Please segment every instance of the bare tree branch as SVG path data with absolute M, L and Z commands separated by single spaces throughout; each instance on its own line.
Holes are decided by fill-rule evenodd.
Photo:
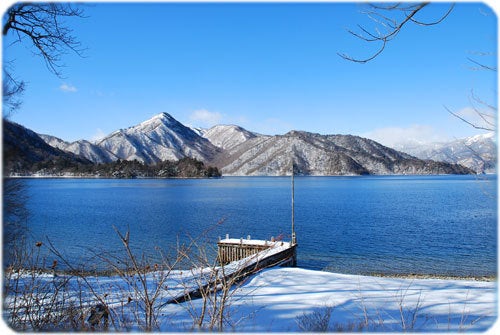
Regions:
M 62 67 L 61 60 L 62 55 L 66 54 L 66 50 L 70 50 L 81 56 L 84 50 L 79 41 L 72 35 L 73 31 L 63 23 L 64 18 L 73 17 L 84 17 L 82 8 L 70 3 L 18 3 L 9 8 L 4 17 L 4 21 L 2 31 L 3 36 L 13 32 L 17 42 L 21 42 L 25 39 L 29 40 L 34 48 L 36 55 L 42 56 L 49 70 L 60 77 L 62 75 L 60 68 Z
M 476 129 L 483 130 L 491 131 L 495 131 L 495 129 L 494 124 L 492 127 L 488 126 L 483 126 L 479 125 L 474 122 L 470 121 L 463 117 L 458 114 L 459 113 L 454 112 L 446 106 L 443 106 L 450 114 L 456 117 L 462 121 L 470 125 L 471 126 Z
M 485 102 L 481 99 L 475 95 L 473 90 L 471 90 L 471 93 L 470 98 L 471 98 L 476 102 L 486 107 L 496 113 L 497 111 L 497 107 L 494 106 Z M 494 118 L 494 115 L 493 116 Z
M 62 78 L 62 73 L 61 69 L 64 65 L 61 60 L 68 50 L 73 52 L 82 57 L 84 49 L 81 44 L 73 35 L 73 31 L 65 24 L 64 19 L 71 17 L 84 17 L 83 10 L 80 5 L 68 3 L 37 3 L 21 2 L 11 6 L 3 16 L 2 36 L 11 35 L 14 40 L 8 44 L 7 48 L 17 43 L 28 43 L 33 49 L 34 54 L 42 57 L 49 71 Z M 25 88 L 25 82 L 17 79 L 13 76 L 12 64 L 4 60 L 3 71 L 3 92 L 4 116 L 9 117 L 11 113 L 20 107 L 21 103 L 20 97 Z
M 429 26 L 436 25 L 440 23 L 445 20 L 452 11 L 454 8 L 455 4 L 454 3 L 450 5 L 450 7 L 446 13 L 439 19 L 435 21 L 429 22 L 424 22 L 416 20 L 412 17 L 411 20 L 414 23 L 418 25 L 425 26 Z
M 13 77 L 10 67 L 9 63 L 4 61 L 3 71 L 2 90 L 2 99 L 4 108 L 3 110 L 4 116 L 8 117 L 15 111 L 20 108 L 21 104 L 22 104 L 21 97 L 25 89 L 25 82 L 17 79 Z
M 497 67 L 492 66 L 488 66 L 477 61 L 469 57 L 467 57 L 468 60 L 473 63 L 479 66 L 479 68 L 472 68 L 475 70 L 479 69 L 482 70 L 497 71 Z
M 428 1 L 415 4 L 399 3 L 386 5 L 384 4 L 370 4 L 371 10 L 365 13 L 368 17 L 376 22 L 380 26 L 385 28 L 386 33 L 381 33 L 378 28 L 374 28 L 376 32 L 371 32 L 362 26 L 358 25 L 361 33 L 348 30 L 350 34 L 366 42 L 371 42 L 380 43 L 379 47 L 370 57 L 362 58 L 352 57 L 344 53 L 338 53 L 339 56 L 347 60 L 358 63 L 367 63 L 375 58 L 383 52 L 388 42 L 398 35 L 405 25 L 410 22 L 422 26 L 432 26 L 440 23 L 450 14 L 454 7 L 454 4 L 451 4 L 447 12 L 438 19 L 430 22 L 424 22 L 415 18 L 417 14 L 430 4 Z M 395 18 L 401 11 L 403 15 L 400 19 Z

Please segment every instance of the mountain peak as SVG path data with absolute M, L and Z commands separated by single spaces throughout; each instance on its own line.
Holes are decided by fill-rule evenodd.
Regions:
M 170 120 L 174 119 L 171 115 L 165 112 L 161 112 L 163 113 L 160 113 L 154 116 L 153 118 L 158 118 L 163 119 Z
M 168 160 L 178 160 L 184 157 L 189 157 L 205 161 L 210 160 L 217 150 L 208 140 L 198 135 L 191 129 L 185 126 L 167 113 L 160 113 L 139 124 L 114 133 L 100 141 L 97 145 L 115 154 L 117 158 L 128 160 L 132 160 L 136 159 L 148 164 Z
M 169 114 L 165 112 L 163 112 L 153 116 L 153 117 L 148 120 L 147 120 L 142 123 L 145 123 L 158 120 L 159 121 L 166 124 L 177 123 L 178 121 Z
M 182 124 L 169 114 L 165 112 L 154 115 L 154 116 L 149 119 L 144 121 L 137 125 L 131 127 L 126 130 L 135 132 L 139 129 L 141 131 L 151 131 L 159 127 L 165 126 L 168 128 L 175 128 L 175 129 L 184 127 Z

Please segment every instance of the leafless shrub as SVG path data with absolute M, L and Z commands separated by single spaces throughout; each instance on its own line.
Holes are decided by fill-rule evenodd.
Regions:
M 334 306 L 326 306 L 323 308 L 317 309 L 311 313 L 304 313 L 300 316 L 296 318 L 296 322 L 298 327 L 301 331 L 310 332 L 326 332 L 331 331 L 330 324 L 330 320 L 332 313 L 334 309 Z M 341 327 L 337 327 L 337 331 L 344 329 Z M 345 328 L 351 330 L 352 330 L 350 326 Z
M 41 270 L 45 261 L 40 257 L 42 245 L 38 241 L 32 250 L 22 253 L 23 258 L 18 260 L 17 266 L 11 265 L 4 273 L 4 304 L 3 308 L 7 311 L 6 321 L 11 328 L 18 331 L 35 330 L 39 331 L 54 330 L 81 330 L 85 329 L 79 321 L 82 317 L 81 311 L 83 310 L 79 300 L 74 299 L 73 291 L 68 284 L 73 278 L 72 276 L 60 276 L 55 273 L 57 262 L 52 263 L 52 273 Z
M 141 329 L 148 331 L 152 331 L 159 328 L 158 320 L 163 302 L 167 289 L 166 282 L 174 268 L 182 259 L 182 254 L 178 252 L 174 259 L 167 259 L 158 247 L 157 250 L 160 255 L 161 261 L 153 263 L 145 256 L 137 256 L 132 249 L 130 242 L 130 230 L 122 234 L 115 226 L 114 229 L 123 245 L 123 257 L 119 257 L 119 262 L 117 262 L 117 257 L 104 254 L 99 256 L 113 271 L 116 275 L 120 277 L 126 285 L 128 292 L 124 292 L 125 296 L 122 300 L 122 310 L 126 307 L 135 316 L 135 320 Z M 120 317 L 121 322 L 126 324 L 130 322 Z M 113 317 L 117 315 L 112 313 Z
M 414 305 L 407 306 L 406 300 L 411 283 L 406 289 L 402 289 L 397 292 L 396 297 L 397 301 L 400 320 L 401 330 L 404 331 L 414 331 L 417 323 L 417 319 L 420 315 L 422 304 L 421 297 L 422 299 L 422 291 L 419 292 L 417 300 Z
M 161 261 L 153 262 L 143 255 L 137 256 L 130 243 L 130 233 L 128 229 L 124 234 L 115 228 L 116 232 L 124 248 L 119 256 L 95 252 L 99 259 L 109 266 L 108 274 L 119 277 L 121 281 L 113 287 L 105 288 L 98 284 L 100 276 L 77 268 L 53 244 L 47 237 L 47 242 L 37 242 L 30 252 L 25 250 L 16 254 L 17 258 L 13 260 L 4 275 L 4 308 L 6 312 L 8 324 L 17 331 L 66 330 L 107 330 L 111 328 L 119 331 L 136 329 L 150 331 L 159 329 L 159 318 L 162 309 L 171 297 L 166 282 L 178 264 L 192 262 L 192 259 L 185 259 L 186 255 L 193 254 L 190 250 L 200 243 L 200 251 L 202 245 L 196 238 L 186 245 L 179 244 L 173 257 L 166 257 L 161 250 L 157 248 Z M 46 259 L 42 257 L 43 253 L 53 255 L 52 266 L 48 267 Z M 199 253 L 199 258 L 208 260 L 210 256 Z M 65 271 L 57 271 L 59 264 L 65 265 Z M 112 290 L 113 306 L 110 306 L 109 295 Z M 201 233 L 199 240 L 208 232 Z
M 206 329 L 212 331 L 222 331 L 227 327 L 232 327 L 232 321 L 230 315 L 230 311 L 232 304 L 232 298 L 239 284 L 246 274 L 245 270 L 251 261 L 241 263 L 237 269 L 231 269 L 226 266 L 219 266 L 217 260 L 209 256 L 217 253 L 213 250 L 209 251 L 207 245 L 198 245 L 194 239 L 191 243 L 196 246 L 196 253 L 191 255 L 185 254 L 185 258 L 191 261 L 192 266 L 190 278 L 194 278 L 194 283 L 190 280 L 182 282 L 186 290 L 193 292 L 182 299 L 183 305 L 193 320 L 193 324 L 196 329 Z M 194 299 L 200 298 L 200 308 Z M 195 288 L 193 291 L 193 283 Z

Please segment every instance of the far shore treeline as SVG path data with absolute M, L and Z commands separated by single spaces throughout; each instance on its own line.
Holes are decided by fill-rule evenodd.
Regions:
M 149 164 L 134 160 L 129 161 L 120 159 L 107 163 L 95 163 L 81 156 L 50 146 L 34 132 L 22 126 L 4 119 L 3 124 L 3 177 L 76 177 L 109 178 L 205 178 L 222 177 L 217 167 L 207 166 L 201 161 L 187 157 L 174 161 L 167 160 Z
M 103 163 L 99 164 L 78 162 L 62 158 L 34 163 L 29 169 L 25 169 L 21 171 L 11 171 L 10 176 L 64 176 L 68 175 L 76 177 L 126 178 L 214 178 L 221 177 L 221 174 L 217 167 L 207 166 L 202 162 L 195 159 L 186 157 L 176 161 L 164 161 L 153 164 L 145 164 L 136 160 L 131 161 L 119 160 L 109 163 Z

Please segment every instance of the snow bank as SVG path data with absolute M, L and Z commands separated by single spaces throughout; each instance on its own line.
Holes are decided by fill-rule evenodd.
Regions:
M 262 272 L 254 277 L 235 294 L 234 298 L 237 302 L 233 307 L 239 314 L 232 316 L 236 319 L 251 315 L 252 317 L 239 324 L 239 330 L 250 331 L 300 331 L 300 323 L 313 313 L 319 314 L 326 313 L 327 307 L 333 307 L 330 318 L 329 330 L 347 330 L 351 326 L 362 328 L 366 330 L 391 331 L 485 331 L 495 323 L 497 314 L 497 282 L 431 279 L 408 279 L 347 275 L 293 268 L 274 268 Z
M 250 277 L 233 291 L 227 308 L 228 316 L 225 330 L 239 332 L 261 332 L 278 331 L 282 332 L 313 331 L 312 324 L 319 319 L 328 321 L 326 330 L 333 331 L 486 331 L 495 324 L 497 315 L 497 283 L 484 281 L 436 279 L 410 279 L 348 275 L 294 268 L 281 268 L 277 267 L 262 271 Z M 164 303 L 188 288 L 190 275 L 194 278 L 207 269 L 189 271 L 173 271 L 166 281 L 162 281 L 161 293 L 158 297 L 158 325 L 160 331 L 193 331 L 192 309 L 201 309 L 202 299 L 180 304 L 170 304 Z M 137 312 L 137 287 L 134 280 L 127 282 L 117 277 L 88 277 L 87 281 L 93 288 L 93 292 L 81 285 L 68 281 L 67 288 L 73 287 L 75 297 L 87 299 L 89 304 L 95 303 L 93 293 L 104 297 L 107 305 L 119 315 Z M 149 291 L 157 287 L 161 272 L 148 274 Z M 59 281 L 66 282 L 62 276 L 43 275 L 40 279 L 49 283 Z M 4 310 L 4 320 L 8 320 L 8 310 Z M 12 297 L 7 297 L 4 302 L 8 304 Z M 87 292 L 77 292 L 83 289 Z

